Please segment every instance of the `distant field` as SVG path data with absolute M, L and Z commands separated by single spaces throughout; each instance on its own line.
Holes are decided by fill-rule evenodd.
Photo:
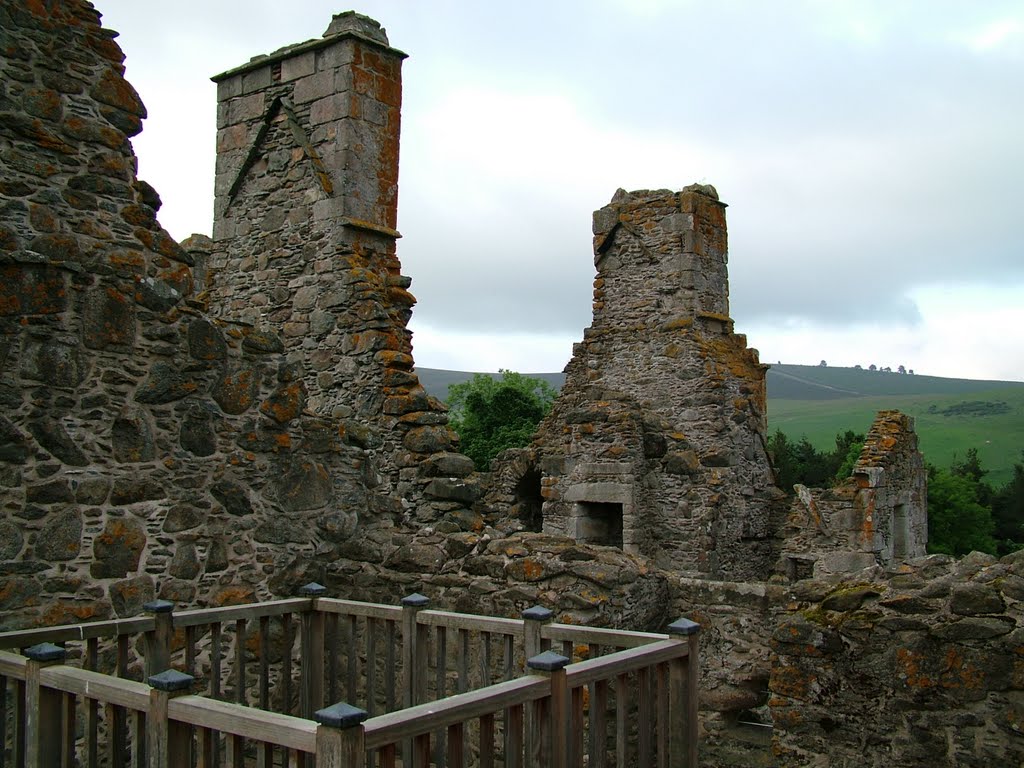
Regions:
M 805 436 L 819 450 L 833 446 L 836 433 L 849 429 L 865 433 L 879 410 L 898 409 L 914 417 L 921 447 L 927 461 L 947 467 L 954 457 L 963 457 L 968 449 L 976 447 L 984 467 L 990 469 L 989 481 L 997 487 L 1010 479 L 1014 462 L 1020 461 L 1024 443 L 1024 382 L 1009 382 L 956 379 L 818 366 L 773 365 L 767 374 L 769 430 L 780 429 L 794 440 Z M 417 368 L 422 383 L 430 393 L 444 399 L 449 385 L 471 378 L 471 373 Z M 563 373 L 528 374 L 560 387 L 564 380 Z

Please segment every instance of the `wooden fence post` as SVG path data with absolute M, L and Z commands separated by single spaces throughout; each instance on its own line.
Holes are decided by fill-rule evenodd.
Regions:
M 314 582 L 299 588 L 299 595 L 311 598 L 309 608 L 301 614 L 301 630 L 300 714 L 303 718 L 312 719 L 313 713 L 323 706 L 324 674 L 324 618 L 322 613 L 317 610 L 316 598 L 326 595 L 327 591 L 326 587 Z
M 524 623 L 524 653 L 526 660 L 538 655 L 546 650 L 541 634 L 543 625 L 550 624 L 554 616 L 553 611 L 540 605 L 536 605 L 522 612 Z
M 148 763 L 149 768 L 189 768 L 191 764 L 191 729 L 187 724 L 168 720 L 168 700 L 189 693 L 194 682 L 193 676 L 171 669 L 162 672 L 149 676 L 147 680 L 150 687 L 150 709 L 146 719 L 146 740 Z
M 544 642 L 541 635 L 543 626 L 550 623 L 554 615 L 552 610 L 539 605 L 536 605 L 523 611 L 522 616 L 524 623 L 524 658 L 528 660 L 541 654 L 544 650 Z M 539 726 L 532 723 L 534 707 L 527 707 L 524 714 L 524 729 L 525 733 L 524 744 L 528 762 L 535 751 L 534 735 Z
M 570 662 L 568 658 L 550 650 L 527 659 L 527 667 L 548 677 L 550 681 L 550 696 L 535 700 L 531 708 L 532 716 L 527 724 L 529 741 L 533 752 L 527 752 L 529 765 L 556 768 L 567 768 L 568 726 L 569 709 L 568 692 L 565 668 Z
M 316 768 L 365 768 L 365 736 L 362 724 L 369 716 L 366 711 L 342 702 L 314 712 L 314 718 L 318 724 L 316 735 Z
M 423 701 L 428 670 L 427 656 L 428 652 L 427 642 L 420 642 L 426 639 L 420 637 L 417 614 L 429 604 L 429 598 L 419 593 L 414 593 L 401 599 L 402 610 L 402 664 L 403 686 L 403 707 L 408 708 Z M 403 765 L 412 766 L 412 740 L 406 739 L 402 743 Z
M 160 599 L 145 603 L 142 608 L 154 615 L 154 629 L 146 633 L 144 649 L 145 657 L 145 677 L 150 677 L 170 668 L 170 654 L 173 632 L 173 616 L 174 602 Z
M 51 643 L 41 643 L 22 650 L 28 660 L 26 666 L 26 719 L 24 752 L 27 766 L 56 766 L 61 764 L 61 751 L 63 743 L 63 721 L 62 694 L 58 691 L 47 689 L 40 685 L 40 672 L 44 667 L 63 663 L 66 656 L 66 650 Z
M 672 638 L 688 642 L 688 653 L 686 657 L 674 659 L 670 662 L 669 683 L 669 729 L 669 765 L 673 768 L 697 768 L 699 727 L 698 718 L 699 646 L 700 624 L 682 618 L 667 626 L 667 630 Z

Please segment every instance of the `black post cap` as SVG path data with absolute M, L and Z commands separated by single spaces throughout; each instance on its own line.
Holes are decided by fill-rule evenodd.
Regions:
M 173 669 L 169 669 L 151 676 L 146 680 L 151 687 L 160 691 L 169 692 L 181 691 L 190 689 L 194 682 L 195 678 L 191 675 Z
M 59 661 L 63 661 L 66 656 L 66 649 L 49 642 L 44 642 L 33 646 L 23 649 L 23 653 L 28 659 L 39 662 Z
M 144 604 L 143 606 L 144 610 L 153 613 L 165 613 L 172 612 L 174 608 L 174 603 L 168 600 L 158 599 Z
M 312 582 L 299 588 L 299 595 L 310 597 L 320 597 L 327 594 L 327 588 L 319 583 Z
M 548 672 L 562 669 L 570 663 L 570 659 L 555 652 L 549 650 L 532 657 L 527 660 L 527 666 L 531 669 Z
M 536 605 L 523 611 L 522 616 L 523 619 L 533 621 L 548 621 L 552 619 L 554 615 L 553 611 L 545 607 L 538 605 Z
M 316 722 L 328 726 L 341 729 L 350 728 L 359 724 L 366 720 L 369 716 L 367 711 L 343 702 L 340 702 L 329 707 L 316 711 L 313 716 Z
M 413 593 L 401 599 L 401 605 L 407 607 L 422 608 L 428 605 L 430 601 L 429 598 L 419 593 Z
M 667 629 L 669 634 L 687 636 L 697 634 L 700 630 L 700 624 L 684 618 L 681 618 L 668 625 Z

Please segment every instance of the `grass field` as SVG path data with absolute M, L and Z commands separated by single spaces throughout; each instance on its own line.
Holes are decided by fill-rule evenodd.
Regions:
M 1024 444 L 1024 383 L 957 379 L 840 368 L 773 364 L 767 375 L 769 431 L 780 429 L 789 437 L 797 440 L 805 436 L 818 450 L 833 447 L 835 434 L 848 429 L 866 433 L 878 410 L 898 409 L 915 418 L 921 449 L 927 461 L 945 468 L 956 457 L 962 458 L 970 448 L 976 448 L 983 466 L 990 470 L 989 483 L 999 487 L 1011 478 L 1013 463 L 1020 461 Z M 469 379 L 472 373 L 431 369 L 416 369 L 427 391 L 443 399 L 450 384 Z M 559 387 L 564 379 L 562 373 L 529 374 Z

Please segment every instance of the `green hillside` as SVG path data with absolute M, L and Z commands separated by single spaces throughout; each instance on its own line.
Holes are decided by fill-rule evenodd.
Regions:
M 914 417 L 922 451 L 929 462 L 947 467 L 954 457 L 963 458 L 969 448 L 976 448 L 984 467 L 990 469 L 989 482 L 997 487 L 1008 481 L 1024 447 L 1024 382 L 988 381 L 878 372 L 857 369 L 773 364 L 767 376 L 769 431 L 780 429 L 794 440 L 805 436 L 819 450 L 833 447 L 835 434 L 849 429 L 865 433 L 879 410 L 898 409 Z M 419 368 L 420 381 L 430 393 L 444 399 L 449 385 L 472 378 L 472 373 Z M 565 381 L 562 373 L 528 374 L 558 387 Z

